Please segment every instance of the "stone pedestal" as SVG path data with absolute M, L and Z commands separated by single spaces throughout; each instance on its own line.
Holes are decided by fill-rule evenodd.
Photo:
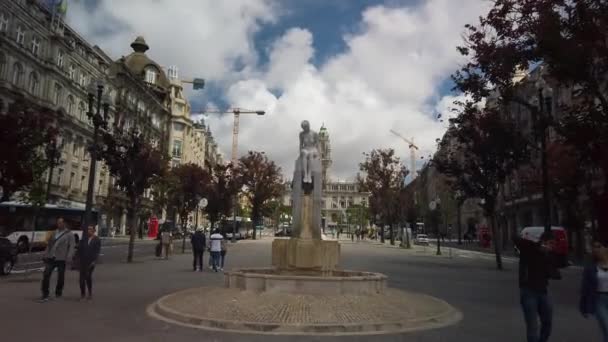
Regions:
M 272 264 L 276 269 L 281 270 L 293 271 L 298 270 L 305 271 L 330 272 L 336 270 L 339 262 L 340 246 L 337 241 L 293 238 L 291 239 L 274 239 L 272 246 Z

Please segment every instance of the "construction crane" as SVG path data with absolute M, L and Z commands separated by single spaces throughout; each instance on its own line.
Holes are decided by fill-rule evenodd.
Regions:
M 420 149 L 415 145 L 413 141 L 414 140 L 413 138 L 409 139 L 406 138 L 402 136 L 402 135 L 391 129 L 390 132 L 406 142 L 409 146 L 410 152 L 410 159 L 411 167 L 410 171 L 412 176 L 411 180 L 413 181 L 416 177 L 416 150 Z
M 233 108 L 224 111 L 220 110 L 206 110 L 202 112 L 205 114 L 209 113 L 222 114 L 226 114 L 231 113 L 234 115 L 233 134 L 231 161 L 235 167 L 237 165 L 238 141 L 239 128 L 240 114 L 248 114 L 265 115 L 265 111 L 259 110 L 247 110 L 239 108 Z

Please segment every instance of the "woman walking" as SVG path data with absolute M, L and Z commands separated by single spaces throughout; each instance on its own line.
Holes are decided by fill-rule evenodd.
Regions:
M 580 310 L 584 317 L 588 317 L 593 314 L 598 321 L 603 338 L 603 342 L 608 342 L 608 249 L 599 242 L 594 242 L 592 251 L 593 260 L 585 269 L 583 273 L 583 278 L 581 290 Z
M 100 251 L 101 245 L 101 241 L 96 235 L 96 229 L 94 225 L 89 225 L 88 228 L 87 240 L 82 242 L 87 244 L 86 245 L 80 259 L 80 270 L 79 279 L 81 295 L 81 300 L 87 299 L 92 300 L 92 276 Z

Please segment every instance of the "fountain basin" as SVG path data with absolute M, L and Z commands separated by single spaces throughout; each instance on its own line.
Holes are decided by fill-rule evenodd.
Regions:
M 336 270 L 329 272 L 323 272 L 311 270 L 281 270 L 273 268 L 250 268 L 230 271 L 225 273 L 225 287 L 247 291 L 277 293 L 319 295 L 344 295 L 348 294 L 359 295 L 372 295 L 384 293 L 387 287 L 387 277 L 379 273 L 342 270 Z

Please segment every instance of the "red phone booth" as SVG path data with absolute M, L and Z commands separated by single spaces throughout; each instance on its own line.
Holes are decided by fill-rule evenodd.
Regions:
M 156 216 L 152 216 L 149 220 L 148 233 L 148 237 L 151 238 L 156 238 L 158 234 L 159 222 Z

